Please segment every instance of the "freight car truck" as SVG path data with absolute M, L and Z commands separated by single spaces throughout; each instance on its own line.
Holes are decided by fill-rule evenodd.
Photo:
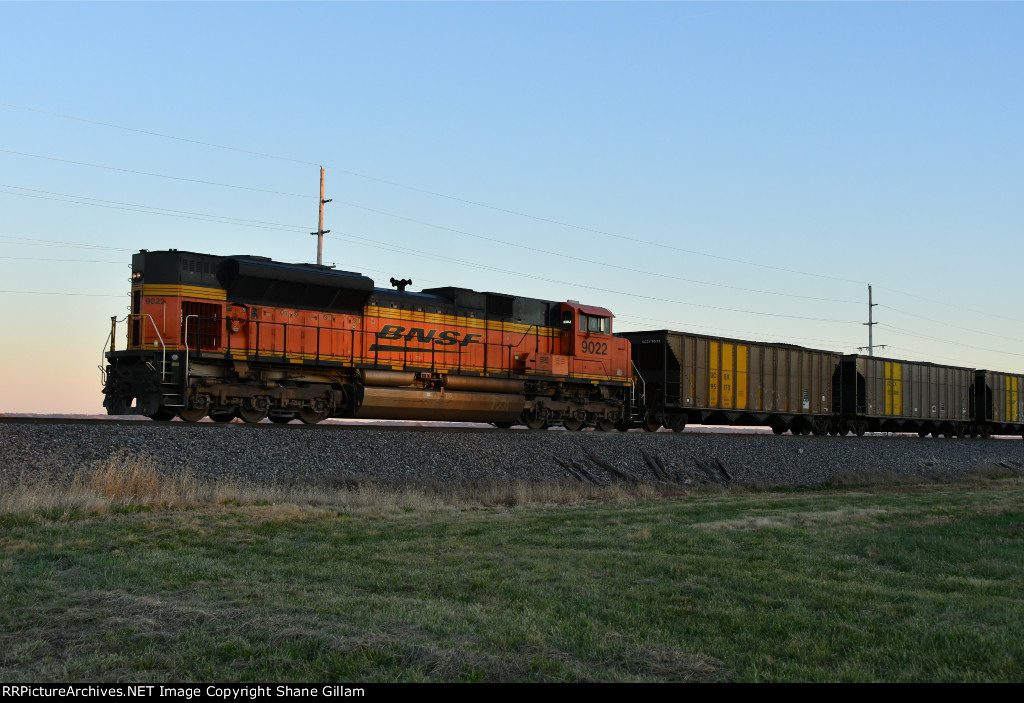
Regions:
M 632 344 L 636 398 L 633 415 L 647 431 L 655 431 L 663 426 L 680 432 L 687 424 L 710 424 L 770 426 L 777 435 L 789 431 L 795 434 L 834 434 L 839 428 L 831 399 L 833 379 L 840 357 L 838 353 L 804 348 L 792 345 L 760 343 L 662 330 L 658 331 L 620 333 Z

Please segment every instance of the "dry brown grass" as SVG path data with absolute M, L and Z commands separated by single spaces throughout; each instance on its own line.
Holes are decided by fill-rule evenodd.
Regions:
M 58 519 L 80 514 L 158 510 L 176 510 L 212 506 L 251 507 L 259 509 L 249 510 L 258 520 L 277 521 L 315 517 L 319 509 L 366 514 L 387 514 L 468 509 L 579 505 L 590 503 L 634 503 L 669 494 L 678 495 L 693 492 L 666 485 L 639 484 L 600 486 L 567 481 L 529 482 L 524 480 L 450 485 L 426 482 L 419 485 L 396 484 L 367 480 L 325 478 L 319 483 L 295 484 L 266 484 L 236 480 L 206 480 L 188 472 L 168 472 L 155 457 L 121 451 L 96 464 L 73 471 L 71 481 L 23 476 L 0 487 L 0 514 L 41 513 Z

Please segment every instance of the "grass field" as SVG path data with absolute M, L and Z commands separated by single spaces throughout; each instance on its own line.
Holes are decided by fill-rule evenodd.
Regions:
M 565 485 L 393 490 L 377 486 L 267 488 L 207 484 L 184 477 L 162 481 L 146 461 L 121 457 L 67 486 L 7 486 L 0 498 L 0 681 L 325 681 L 1021 681 L 1024 668 L 1024 480 L 993 475 L 955 484 L 916 486 L 880 485 L 786 492 L 625 490 Z

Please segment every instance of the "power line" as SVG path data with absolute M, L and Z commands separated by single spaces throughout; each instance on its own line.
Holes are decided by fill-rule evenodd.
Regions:
M 313 162 L 232 147 L 150 131 L 115 124 L 47 111 L 35 108 L 0 102 L 1 106 L 91 124 L 157 137 L 240 153 L 308 165 L 319 165 Z
M 524 250 L 587 264 L 697 285 L 749 293 L 812 301 L 845 304 L 860 304 L 856 301 L 812 296 L 756 289 L 688 278 L 645 270 L 529 246 L 463 230 L 453 228 L 346 201 L 336 201 L 350 207 L 420 225 L 509 247 L 518 250 Z M 259 221 L 134 204 L 63 193 L 56 193 L 0 183 L 0 187 L 12 188 L 64 198 L 51 198 L 65 202 L 87 205 L 95 205 L 91 202 L 76 202 L 82 200 L 108 204 L 103 206 L 135 212 L 157 211 L 150 214 L 165 214 L 172 213 L 176 216 L 215 222 L 223 220 L 231 224 L 243 223 L 247 226 L 268 225 L 275 227 L 290 228 L 298 232 L 300 228 L 278 223 Z M 40 197 L 0 190 L 8 194 L 30 197 Z
M 37 261 L 48 262 L 92 263 L 110 264 L 125 265 L 126 262 L 122 261 L 89 260 L 81 259 L 43 258 L 39 257 L 26 257 L 0 256 L 0 259 L 9 260 Z
M 240 153 L 324 168 L 392 186 L 516 216 L 640 244 L 657 247 L 697 256 L 800 275 L 859 284 L 863 282 L 836 276 L 796 270 L 693 250 L 668 244 L 610 232 L 537 216 L 514 210 L 499 207 L 426 189 L 415 187 L 341 168 L 309 161 L 238 148 L 105 122 L 87 119 L 4 102 L 0 102 L 0 106 L 127 131 Z
M 0 294 L 16 294 L 39 295 L 52 295 L 78 297 L 127 297 L 124 293 L 115 295 L 109 294 L 99 294 L 75 292 L 32 291 L 18 290 L 0 290 Z
M 334 166 L 325 166 L 325 168 L 356 177 L 383 184 L 515 216 L 640 244 L 663 248 L 683 253 L 789 273 L 852 283 L 863 283 L 852 279 L 791 269 L 708 253 L 589 227 L 488 204 L 428 189 L 418 187 Z M 316 162 L 240 148 L 141 129 L 8 103 L 0 101 L 0 106 L 95 125 L 239 153 L 312 166 L 321 164 Z M 137 174 L 295 197 L 309 197 L 303 195 L 165 175 L 78 162 L 7 150 L 0 150 L 9 153 Z M 981 315 L 1020 322 L 1019 319 L 995 314 L 921 296 L 894 288 L 878 286 L 892 292 Z M 768 292 L 768 294 L 844 303 L 852 302 Z M 689 281 L 703 285 L 725 285 L 696 281 Z M 396 217 L 390 213 L 363 208 L 378 213 Z M 763 294 L 767 292 L 737 288 Z M 436 227 L 430 223 L 418 222 L 427 226 Z M 221 217 L 211 215 L 209 221 Z M 349 202 L 351 207 L 362 207 Z
M 800 340 L 804 342 L 813 342 L 825 344 L 832 344 L 845 347 L 852 347 L 853 343 L 848 340 L 839 340 L 803 337 L 803 336 L 768 334 L 761 332 L 751 332 L 747 330 L 740 330 L 702 325 L 695 325 L 691 323 L 681 323 L 678 321 L 625 314 L 616 316 L 616 320 L 628 320 L 639 321 L 643 324 L 654 322 L 662 324 L 672 325 L 677 331 L 700 330 L 713 330 L 711 336 L 725 337 L 722 333 L 730 332 L 749 336 L 753 339 L 739 340 L 754 343 L 772 343 L 755 341 L 758 339 L 791 340 Z
M 919 295 L 884 286 L 875 286 L 875 287 L 909 297 L 924 301 L 929 302 L 975 314 L 1001 319 L 1024 324 L 1024 319 L 1016 318 L 997 314 L 964 306 Z
M 443 231 L 449 232 L 512 248 L 521 251 L 527 251 L 579 262 L 599 266 L 650 276 L 690 283 L 729 289 L 766 295 L 772 295 L 826 302 L 850 304 L 859 304 L 858 301 L 831 299 L 767 291 L 696 280 L 629 267 L 603 261 L 594 260 L 526 245 L 520 242 L 511 242 L 480 234 L 436 224 L 373 208 L 335 199 L 334 202 L 343 205 Z
M 154 214 L 210 222 L 283 231 L 302 231 L 306 229 L 285 224 L 268 222 L 200 213 L 128 203 L 20 187 L 12 185 L 0 184 L 0 188 L 12 188 L 30 192 L 22 193 L 0 190 L 0 193 L 47 200 L 148 214 Z M 80 202 L 84 200 L 96 202 Z M 35 195 L 40 193 L 45 195 Z
M 991 353 L 1009 355 L 1019 357 L 1024 357 L 1024 354 L 999 350 L 951 341 L 926 335 L 917 334 L 910 332 L 905 329 L 883 323 L 879 323 L 880 326 L 894 330 L 896 333 L 919 339 L 936 342 L 949 345 L 978 350 Z
M 905 315 L 936 324 L 942 325 L 944 327 L 961 330 L 971 333 L 1024 344 L 1024 340 L 985 332 L 951 324 L 947 321 L 941 321 L 930 318 L 907 311 L 881 304 L 875 304 L 880 307 Z
M 8 235 L 0 235 L 0 239 L 13 240 L 20 240 L 18 241 L 0 242 L 0 244 L 25 245 L 28 246 L 48 246 L 66 248 L 77 248 L 99 250 L 124 251 L 132 251 L 131 249 L 92 244 L 86 244 L 49 240 Z
M 471 262 L 438 255 L 432 253 L 394 245 L 387 246 L 376 243 L 376 241 L 345 232 L 347 238 L 357 244 L 392 252 L 399 251 L 422 258 L 427 258 L 447 263 L 454 263 L 478 269 L 487 270 L 534 280 L 618 295 L 646 300 L 727 312 L 820 322 L 844 324 L 855 324 L 857 321 L 812 317 L 738 309 L 664 298 L 617 290 L 530 274 L 514 271 L 476 262 Z M 340 237 L 329 237 L 334 240 Z
M 0 153 L 6 153 L 39 159 L 100 169 L 136 175 L 140 175 L 206 185 L 270 194 L 306 199 L 312 197 L 307 194 L 301 194 L 209 181 L 128 169 L 70 160 L 4 149 L 0 149 Z

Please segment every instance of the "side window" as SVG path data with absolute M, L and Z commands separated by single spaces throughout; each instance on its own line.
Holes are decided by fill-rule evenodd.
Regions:
M 588 327 L 587 326 L 588 316 L 580 312 L 579 319 L 579 331 L 587 331 Z
M 592 333 L 602 333 L 602 326 L 603 318 L 594 316 L 589 316 L 589 325 L 588 330 Z

